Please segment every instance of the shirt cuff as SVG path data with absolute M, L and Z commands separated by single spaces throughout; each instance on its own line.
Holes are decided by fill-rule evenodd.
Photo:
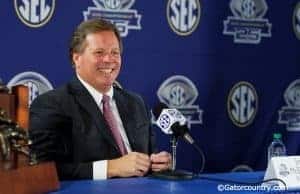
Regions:
M 93 162 L 93 180 L 107 179 L 107 160 L 101 160 L 103 161 L 99 161 Z

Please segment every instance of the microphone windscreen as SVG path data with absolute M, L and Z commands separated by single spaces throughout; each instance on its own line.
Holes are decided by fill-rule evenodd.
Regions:
M 169 107 L 164 103 L 160 102 L 159 104 L 154 107 L 152 111 L 155 118 L 156 121 L 159 117 L 163 109 L 168 109 Z
M 177 122 L 173 124 L 172 127 L 171 127 L 174 134 L 181 137 L 184 136 L 185 133 L 189 132 L 189 130 L 187 124 L 182 125 L 181 126 L 179 122 Z

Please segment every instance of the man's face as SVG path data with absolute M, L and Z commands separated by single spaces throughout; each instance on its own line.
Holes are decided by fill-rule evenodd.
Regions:
M 86 35 L 85 45 L 85 49 L 80 53 L 73 53 L 73 60 L 75 64 L 76 73 L 84 80 L 100 92 L 104 93 L 108 91 L 117 77 L 119 73 L 121 65 L 120 45 L 116 36 L 113 31 L 104 31 Z

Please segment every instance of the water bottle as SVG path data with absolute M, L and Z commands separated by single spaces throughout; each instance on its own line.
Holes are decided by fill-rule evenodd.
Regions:
M 286 148 L 281 139 L 281 134 L 279 133 L 274 133 L 273 136 L 273 140 L 269 146 L 268 149 L 268 160 L 269 162 L 272 157 L 282 156 L 285 156 L 286 154 Z

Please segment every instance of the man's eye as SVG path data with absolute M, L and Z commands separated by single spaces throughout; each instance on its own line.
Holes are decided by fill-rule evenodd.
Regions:
M 95 54 L 99 56 L 103 56 L 104 52 L 102 51 L 96 51 Z
M 116 56 L 120 55 L 120 51 L 112 51 L 112 55 L 115 56 Z

